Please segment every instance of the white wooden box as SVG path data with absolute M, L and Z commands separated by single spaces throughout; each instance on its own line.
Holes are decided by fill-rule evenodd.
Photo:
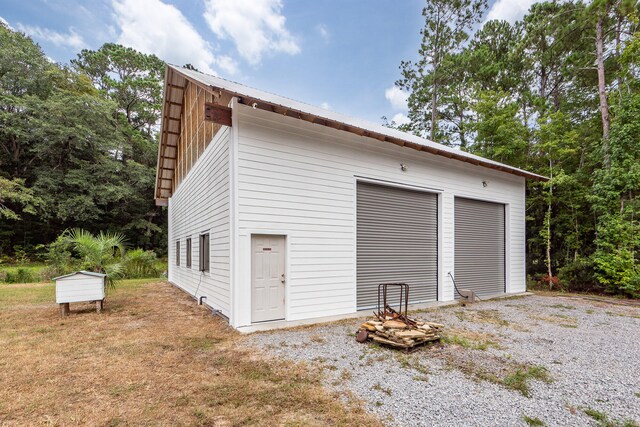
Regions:
M 102 301 L 105 297 L 105 274 L 83 271 L 73 273 L 55 278 L 56 286 L 56 303 L 61 304 L 76 302 L 95 301 Z

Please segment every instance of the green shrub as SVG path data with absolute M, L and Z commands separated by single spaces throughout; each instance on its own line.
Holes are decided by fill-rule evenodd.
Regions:
M 103 272 L 107 274 L 107 282 L 111 287 L 117 279 L 131 279 L 159 277 L 163 270 L 165 263 L 158 259 L 154 251 L 141 249 L 125 250 L 124 238 L 118 233 L 101 233 L 94 235 L 84 230 L 67 230 L 48 246 L 47 262 L 48 266 L 41 272 L 42 278 L 48 279 L 75 271 L 86 269 L 90 271 Z
M 636 264 L 634 253 L 626 248 L 619 248 L 611 252 L 607 252 L 603 250 L 598 250 L 593 256 L 595 267 L 595 273 L 597 280 L 605 286 L 605 291 L 614 294 L 621 294 L 629 297 L 636 298 L 640 297 L 640 273 Z
M 4 279 L 5 283 L 27 283 L 34 282 L 35 278 L 29 269 L 25 268 L 19 268 L 14 271 L 6 271 Z
M 56 266 L 52 265 L 47 265 L 39 271 L 38 276 L 39 280 L 43 282 L 50 281 L 54 278 L 60 276 L 67 274 L 73 271 L 68 269 L 62 269 Z
M 62 233 L 55 241 L 48 245 L 48 249 L 46 257 L 46 261 L 48 266 L 46 274 L 50 276 L 49 279 L 57 276 L 66 274 L 76 270 L 79 266 L 79 261 L 72 256 L 73 245 L 66 233 Z
M 154 251 L 137 248 L 126 252 L 123 259 L 124 267 L 124 276 L 129 279 L 140 278 L 158 277 L 161 273 L 158 267 L 158 260 Z
M 594 264 L 592 258 L 579 258 L 574 261 L 560 268 L 558 272 L 559 283 L 563 290 L 573 292 L 582 292 L 599 291 L 603 289 L 597 284 L 595 277 Z

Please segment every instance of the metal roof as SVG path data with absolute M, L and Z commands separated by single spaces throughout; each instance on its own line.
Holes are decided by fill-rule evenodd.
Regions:
M 180 129 L 170 127 L 177 124 L 182 109 L 177 107 L 181 102 L 182 92 L 187 80 L 191 81 L 212 92 L 237 97 L 241 103 L 318 124 L 418 150 L 528 178 L 546 182 L 547 177 L 491 160 L 428 140 L 418 136 L 364 120 L 351 117 L 330 111 L 321 107 L 308 104 L 278 95 L 252 88 L 242 84 L 186 68 L 167 65 L 165 76 L 165 101 L 163 105 L 161 145 L 158 161 L 158 169 L 156 189 L 156 200 L 170 197 L 172 189 L 162 185 L 167 182 L 172 185 L 173 174 L 172 170 L 175 166 L 175 159 L 170 159 L 171 154 L 175 154 Z
M 56 280 L 65 278 L 80 274 L 82 274 L 96 277 L 100 277 L 102 278 L 107 276 L 106 274 L 94 272 L 85 271 L 83 270 L 84 271 L 79 271 L 68 274 L 53 278 L 52 280 Z

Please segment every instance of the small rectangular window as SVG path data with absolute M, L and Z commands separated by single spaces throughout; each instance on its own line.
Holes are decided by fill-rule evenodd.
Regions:
M 187 268 L 191 268 L 192 262 L 192 253 L 191 238 L 187 238 L 189 239 L 186 239 L 186 266 Z
M 179 266 L 180 266 L 180 242 L 178 239 L 176 242 L 176 265 Z
M 209 237 L 209 233 L 204 234 L 200 235 L 200 243 L 199 252 L 200 258 L 199 263 L 200 267 L 200 271 L 204 271 L 208 272 L 210 268 L 210 254 Z

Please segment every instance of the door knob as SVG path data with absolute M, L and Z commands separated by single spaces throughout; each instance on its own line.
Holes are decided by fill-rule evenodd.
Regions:
M 281 280 L 280 278 L 281 283 L 285 283 L 285 275 L 284 272 L 281 276 Z

